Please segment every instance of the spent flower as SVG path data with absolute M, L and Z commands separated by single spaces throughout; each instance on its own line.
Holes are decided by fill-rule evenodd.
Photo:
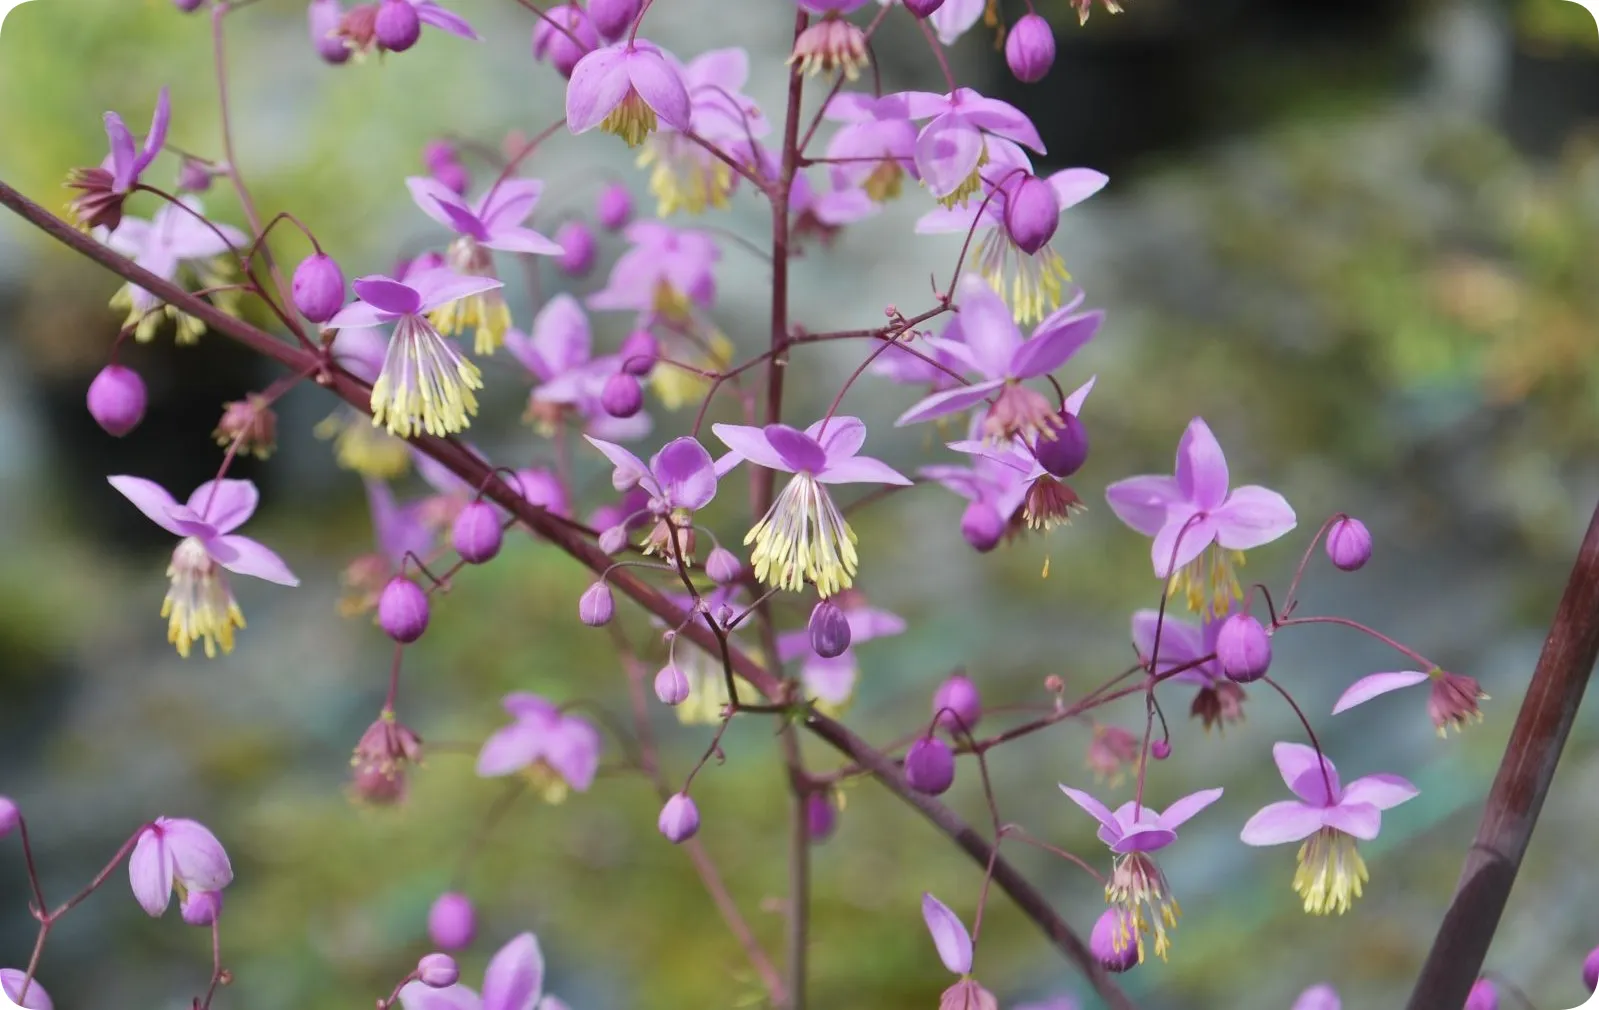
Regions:
M 1335 715 L 1386 693 L 1424 683 L 1430 684 L 1427 711 L 1439 738 L 1446 737 L 1449 729 L 1463 731 L 1468 724 L 1482 722 L 1483 716 L 1479 703 L 1490 699 L 1477 680 L 1433 666 L 1426 672 L 1411 670 L 1374 673 L 1361 678 L 1351 685 L 1337 701 L 1333 710 Z
M 180 818 L 158 817 L 140 831 L 128 861 L 131 888 L 137 901 L 151 917 L 160 917 L 168 907 L 172 893 L 176 890 L 181 901 L 192 892 L 220 892 L 232 882 L 233 872 L 226 852 L 214 834 L 196 821 Z
M 158 94 L 150 128 L 142 145 L 136 143 L 121 116 L 109 111 L 104 114 L 103 121 L 109 147 L 108 155 L 99 167 L 74 169 L 68 176 L 67 187 L 78 192 L 68 203 L 69 213 L 82 228 L 117 229 L 122 219 L 123 205 L 128 195 L 139 185 L 140 177 L 163 148 L 170 119 L 170 100 L 168 88 L 163 88 Z

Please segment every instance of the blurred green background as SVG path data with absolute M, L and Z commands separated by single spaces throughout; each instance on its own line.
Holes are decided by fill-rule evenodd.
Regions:
M 1358 617 L 1485 684 L 1487 723 L 1440 743 L 1408 691 L 1332 720 L 1331 703 L 1354 678 L 1397 661 L 1371 642 L 1328 628 L 1281 636 L 1274 668 L 1312 715 L 1346 777 L 1384 770 L 1410 775 L 1423 794 L 1386 817 L 1367 895 L 1345 918 L 1308 919 L 1290 890 L 1293 849 L 1246 850 L 1237 829 L 1283 789 L 1266 759 L 1272 740 L 1296 738 L 1289 712 L 1257 690 L 1243 725 L 1206 737 L 1170 692 L 1175 755 L 1150 773 L 1155 803 L 1219 782 L 1229 790 L 1162 860 L 1186 912 L 1172 957 L 1124 976 L 1144 1007 L 1283 1009 L 1305 985 L 1332 980 L 1353 1008 L 1400 1005 L 1448 896 L 1574 548 L 1599 489 L 1599 132 L 1599 35 L 1589 14 L 1568 1 L 1130 0 L 1119 18 L 1097 11 L 1085 29 L 1058 3 L 1060 57 L 1045 83 L 1020 89 L 979 27 L 953 53 L 961 81 L 1017 102 L 1041 123 L 1053 167 L 1086 164 L 1111 173 L 1109 189 L 1065 218 L 1055 244 L 1109 323 L 1067 374 L 1101 376 L 1085 415 L 1095 452 L 1075 485 L 1091 508 L 1069 528 L 979 558 L 958 537 L 959 501 L 933 486 L 892 497 L 860 514 L 864 590 L 911 621 L 907 635 L 866 645 L 853 725 L 884 742 L 915 726 L 940 678 L 964 663 L 992 705 L 1041 701 L 1049 673 L 1084 691 L 1125 663 L 1129 613 L 1157 601 L 1146 546 L 1103 507 L 1103 485 L 1133 473 L 1166 471 L 1183 424 L 1203 414 L 1229 451 L 1234 480 L 1282 489 L 1302 518 L 1293 537 L 1253 554 L 1245 574 L 1282 588 L 1311 532 L 1333 511 L 1360 514 L 1378 539 L 1374 561 L 1355 576 L 1313 562 L 1305 610 Z M 228 659 L 179 661 L 157 619 L 169 542 L 103 482 L 105 473 L 140 473 L 184 491 L 214 471 L 220 455 L 209 435 L 221 403 L 267 384 L 275 373 L 214 338 L 177 350 L 166 335 L 128 355 L 152 390 L 147 421 L 120 442 L 93 425 L 82 396 L 121 320 L 104 305 L 118 283 L 6 216 L 0 228 L 0 782 L 29 815 L 48 895 L 74 891 L 143 820 L 192 815 L 217 830 L 236 864 L 221 935 L 234 982 L 217 1005 L 266 1010 L 371 1006 L 426 948 L 425 909 L 453 879 L 479 903 L 482 921 L 466 980 L 516 931 L 540 933 L 555 990 L 576 1008 L 748 1006 L 759 990 L 682 854 L 654 834 L 655 795 L 637 776 L 612 775 L 557 808 L 524 799 L 465 861 L 502 784 L 475 779 L 469 754 L 502 720 L 498 697 L 516 689 L 627 708 L 610 638 L 573 620 L 584 575 L 546 547 L 516 535 L 502 560 L 461 577 L 406 662 L 399 714 L 433 745 L 403 807 L 368 809 L 346 799 L 347 755 L 382 701 L 391 650 L 374 627 L 336 613 L 341 568 L 371 542 L 362 488 L 309 432 L 333 404 L 315 388 L 283 400 L 279 454 L 236 470 L 261 482 L 264 507 L 248 531 L 277 547 L 304 582 L 295 592 L 236 579 L 249 624 Z M 403 189 L 427 139 L 452 134 L 495 148 L 508 131 L 539 131 L 561 113 L 562 82 L 527 52 L 533 15 L 512 3 L 462 0 L 482 46 L 430 32 L 403 56 L 331 69 L 306 45 L 303 4 L 262 0 L 228 20 L 240 166 L 266 212 L 293 210 L 355 277 L 441 240 Z M 0 55 L 0 178 L 58 209 L 64 172 L 103 157 L 100 112 L 118 109 L 141 134 L 157 88 L 172 86 L 174 145 L 220 157 L 207 21 L 155 0 L 36 0 L 8 16 Z M 929 1008 L 947 982 L 917 913 L 925 889 L 970 918 L 981 874 L 908 810 L 861 782 L 815 861 L 813 1006 Z M 1546 1009 L 1580 1002 L 1580 957 L 1599 940 L 1599 882 L 1590 871 L 1599 815 L 1599 758 L 1591 712 L 1581 718 L 1488 965 Z M 53 934 L 40 975 L 59 1007 L 180 1008 L 205 987 L 209 954 L 204 931 L 143 916 L 119 874 Z M 728 761 L 696 779 L 705 842 L 765 945 L 781 948 L 786 812 L 772 727 L 752 718 L 727 734 Z M 890 212 L 797 262 L 794 318 L 811 329 L 874 325 L 884 305 L 924 306 L 928 273 L 946 278 L 959 238 L 911 239 L 926 196 L 912 190 Z M 1086 783 L 1087 727 L 1068 725 L 998 752 L 992 761 L 1005 818 L 1104 865 L 1088 821 L 1054 786 Z M 778 115 L 788 0 L 659 0 L 648 34 L 681 55 L 735 43 L 752 52 L 751 94 Z M 978 973 L 1003 1004 L 1081 991 L 1081 983 L 1001 897 L 987 915 Z M 561 136 L 531 166 L 549 184 L 538 227 L 590 212 L 599 177 L 644 181 L 612 138 Z M 488 367 L 489 393 L 471 439 L 503 463 L 549 462 L 554 450 L 517 423 L 524 388 L 504 365 Z M 868 449 L 905 469 L 946 458 L 928 432 L 886 426 L 915 394 L 868 379 L 844 403 L 875 423 Z M 765 267 L 732 245 L 720 263 L 718 322 L 745 353 L 763 346 Z M 858 361 L 858 347 L 796 352 L 789 417 L 809 421 Z M 33 937 L 16 843 L 0 842 L 0 965 L 24 965 Z M 1099 909 L 1095 888 L 1071 867 L 1020 846 L 1013 855 L 1084 932 Z M 939 85 L 916 33 L 893 22 L 876 43 L 885 89 Z M 684 773 L 709 736 L 655 710 L 672 774 Z M 744 195 L 713 223 L 763 242 L 766 213 Z M 976 776 L 966 769 L 948 799 L 976 823 L 986 816 Z M 583 446 L 577 487 L 585 512 L 605 488 L 604 470 Z M 729 493 L 707 519 L 735 539 L 748 522 Z M 544 267 L 543 291 L 596 289 L 604 270 L 575 285 Z M 242 226 L 235 202 L 214 189 L 207 208 Z M 595 324 L 612 348 L 628 321 L 609 314 Z M 306 250 L 287 234 L 274 247 L 290 263 Z M 1132 701 L 1104 718 L 1139 725 Z M 518 321 L 531 316 L 526 294 L 513 282 Z M 806 744 L 814 769 L 835 758 Z

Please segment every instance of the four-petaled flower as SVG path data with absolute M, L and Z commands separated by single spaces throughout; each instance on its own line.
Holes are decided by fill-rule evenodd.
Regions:
M 476 770 L 479 777 L 498 777 L 520 772 L 526 776 L 547 802 L 560 803 L 571 789 L 583 793 L 592 783 L 598 767 L 600 740 L 597 730 L 586 720 L 566 714 L 545 699 L 522 691 L 506 695 L 501 704 L 515 721 L 491 735 L 480 750 Z
M 738 458 L 730 454 L 718 465 L 703 446 L 693 437 L 680 437 L 669 442 L 649 460 L 648 465 L 622 446 L 591 437 L 584 436 L 614 464 L 612 487 L 622 492 L 637 484 L 650 494 L 647 508 L 657 522 L 643 544 L 646 554 L 657 554 L 669 560 L 681 556 L 686 565 L 692 565 L 695 551 L 695 538 L 692 513 L 706 506 L 716 496 L 718 477 L 737 464 Z
M 601 398 L 606 381 L 620 370 L 623 361 L 616 355 L 593 356 L 591 324 L 587 315 L 574 297 L 564 292 L 551 298 L 533 319 L 530 335 L 511 328 L 504 337 L 508 351 L 536 378 L 524 417 L 545 437 L 555 437 L 563 419 L 574 414 L 582 421 L 586 433 L 612 441 L 637 439 L 648 433 L 652 423 L 648 414 L 642 410 L 628 418 L 616 418 L 604 410 Z
M 227 854 L 218 839 L 202 825 L 190 819 L 159 817 L 141 830 L 129 858 L 130 885 L 136 899 L 150 916 L 159 917 L 166 911 L 175 887 L 181 902 L 187 902 L 192 894 L 221 891 L 231 883 L 233 874 Z
M 123 218 L 114 231 L 96 230 L 95 236 L 114 250 L 165 280 L 174 280 L 180 267 L 187 264 L 198 274 L 202 287 L 215 287 L 223 283 L 222 267 L 212 261 L 231 250 L 243 249 L 249 242 L 241 232 L 225 224 L 207 224 L 203 217 L 203 207 L 197 197 L 183 197 L 181 206 L 165 203 L 149 221 L 131 217 Z M 117 290 L 110 303 L 113 308 L 128 310 L 124 326 L 132 329 L 138 342 L 150 341 L 164 314 L 153 311 L 162 304 L 152 293 L 129 282 Z M 206 328 L 200 321 L 167 305 L 164 315 L 177 320 L 177 341 L 182 344 L 193 343 Z
M 499 180 L 474 203 L 468 204 L 462 197 L 433 177 L 411 177 L 406 180 L 416 204 L 430 217 L 458 233 L 446 256 L 447 265 L 459 275 L 497 278 L 490 250 L 539 255 L 561 255 L 563 247 L 540 233 L 521 224 L 535 209 L 545 184 L 539 180 L 516 178 Z M 511 322 L 510 311 L 498 288 L 491 288 L 438 307 L 430 319 L 445 336 L 476 326 L 474 349 L 478 354 L 490 354 L 500 345 Z
M 1449 729 L 1463 730 L 1467 724 L 1481 721 L 1483 717 L 1479 703 L 1490 699 L 1475 678 L 1446 671 L 1434 665 L 1428 672 L 1413 670 L 1374 673 L 1357 680 L 1337 701 L 1333 710 L 1335 715 L 1384 694 L 1422 683 L 1430 683 L 1427 711 L 1439 737 L 1445 737 Z
M 539 943 L 534 933 L 525 932 L 508 941 L 493 957 L 485 970 L 481 994 L 460 982 L 443 988 L 431 988 L 418 979 L 408 982 L 399 990 L 398 997 L 403 1010 L 566 1010 L 565 1004 L 553 996 L 543 994 L 545 963 Z
M 691 129 L 691 104 L 687 88 L 676 66 L 653 44 L 638 38 L 592 51 L 580 58 L 571 75 L 566 94 L 566 120 L 571 133 L 580 134 L 596 127 L 617 135 L 635 148 L 663 122 L 681 132 Z
M 1152 935 L 1155 954 L 1165 960 L 1170 946 L 1167 930 L 1176 926 L 1180 910 L 1161 869 L 1150 854 L 1176 841 L 1176 828 L 1221 797 L 1222 788 L 1199 791 L 1177 800 L 1160 813 L 1134 800 L 1125 803 L 1113 813 L 1090 794 L 1061 784 L 1060 789 L 1101 824 L 1096 836 L 1116 854 L 1112 874 L 1104 890 L 1107 902 L 1125 912 L 1113 946 L 1123 952 L 1129 944 L 1136 944 L 1140 964 L 1145 956 L 1144 933 Z
M 1292 888 L 1303 898 L 1305 911 L 1314 914 L 1344 913 L 1362 893 L 1363 884 L 1370 878 L 1357 848 L 1357 841 L 1377 838 L 1381 824 L 1381 813 L 1416 796 L 1418 791 L 1409 781 L 1392 774 L 1369 775 L 1342 786 L 1333 763 L 1310 746 L 1279 741 L 1272 752 L 1283 780 L 1298 799 L 1271 803 L 1249 818 L 1240 837 L 1248 845 L 1263 846 L 1302 841 Z
M 389 433 L 407 438 L 422 432 L 441 437 L 467 429 L 478 408 L 473 390 L 483 387 L 480 370 L 432 326 L 425 314 L 457 300 L 504 286 L 498 279 L 458 275 L 447 268 L 434 268 L 408 277 L 404 282 L 380 275 L 365 276 L 352 282 L 359 299 L 344 308 L 325 325 L 330 329 L 363 328 L 395 323 L 380 373 L 372 385 L 371 405 L 374 425 L 384 425 Z
M 200 485 L 182 506 L 164 489 L 150 480 L 131 476 L 109 476 L 107 481 L 161 528 L 182 538 L 166 571 L 171 580 L 160 614 L 169 619 L 168 639 L 186 659 L 195 640 L 203 639 L 206 656 L 214 658 L 219 644 L 223 653 L 232 652 L 235 629 L 245 627 L 244 618 L 221 569 L 292 587 L 300 583 L 276 554 L 255 540 L 233 532 L 252 516 L 259 501 L 255 484 L 246 480 L 213 480 Z
M 1171 579 L 1173 592 L 1185 589 L 1190 610 L 1226 614 L 1233 599 L 1242 596 L 1232 566 L 1243 563 L 1242 552 L 1274 541 L 1296 527 L 1295 512 L 1281 494 L 1255 484 L 1229 490 L 1229 472 L 1223 450 L 1201 417 L 1191 421 L 1178 445 L 1174 476 L 1135 476 L 1110 485 L 1105 494 L 1110 507 L 1126 525 L 1153 539 L 1152 560 L 1156 577 Z M 1208 569 L 1204 556 L 1210 550 Z
M 852 416 L 833 416 L 814 423 L 804 431 L 780 424 L 759 427 L 724 424 L 712 425 L 717 436 L 741 458 L 768 469 L 795 474 L 762 519 L 747 534 L 744 544 L 755 543 L 751 558 L 757 580 L 772 586 L 798 592 L 808 580 L 824 598 L 851 587 L 857 568 L 856 535 L 834 503 L 825 485 L 866 482 L 908 486 L 913 482 L 877 459 L 857 455 L 866 438 L 866 424 Z
M 960 88 L 946 95 L 924 92 L 904 92 L 911 120 L 930 120 L 919 131 L 913 156 L 920 179 L 935 199 L 945 207 L 953 207 L 973 197 L 982 188 L 979 170 L 991 160 L 991 145 L 1020 144 L 1042 155 L 1047 152 L 1035 126 L 1025 114 L 1008 103 L 983 96 L 971 88 Z
M 66 186 L 79 192 L 68 203 L 69 211 L 78 224 L 85 229 L 100 227 L 115 230 L 122 219 L 123 205 L 127 196 L 139 183 L 141 174 L 163 149 L 170 119 L 169 89 L 163 87 L 158 95 L 150 129 L 142 145 L 137 145 L 123 119 L 115 112 L 105 112 L 103 121 L 109 144 L 109 154 L 99 167 L 74 169 L 69 175 Z

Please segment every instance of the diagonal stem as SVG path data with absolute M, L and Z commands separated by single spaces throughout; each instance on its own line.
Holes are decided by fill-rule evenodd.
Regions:
M 1407 1010 L 1432 1010 L 1463 1005 L 1481 967 L 1495 933 L 1599 652 L 1599 510 L 1597 506 L 1561 599 L 1494 782 L 1474 841 L 1467 854 L 1462 876 L 1407 1004 Z

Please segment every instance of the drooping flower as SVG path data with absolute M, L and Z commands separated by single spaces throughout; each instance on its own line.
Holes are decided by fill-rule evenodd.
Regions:
M 748 55 L 741 47 L 707 51 L 685 65 L 678 65 L 675 57 L 665 53 L 681 77 L 689 99 L 689 131 L 745 164 L 754 160 L 751 142 L 770 133 L 770 124 L 754 100 L 742 92 L 748 80 Z M 637 160 L 638 167 L 650 169 L 649 188 L 658 200 L 658 215 L 663 218 L 679 210 L 698 215 L 708 208 L 724 208 L 740 177 L 729 164 L 679 130 L 668 126 L 659 128 L 644 141 Z
M 916 179 L 915 152 L 917 129 L 910 116 L 910 104 L 905 95 L 872 96 L 855 92 L 842 92 L 832 97 L 824 108 L 824 118 L 842 124 L 829 140 L 825 156 L 832 161 L 829 170 L 836 189 L 861 188 L 874 202 L 883 203 L 899 195 L 903 179 L 907 174 Z
M 962 535 L 975 550 L 985 553 L 998 546 L 1000 542 L 1026 528 L 1022 507 L 1030 484 L 1025 470 L 1009 461 L 983 454 L 972 454 L 970 467 L 942 464 L 919 468 L 918 475 L 936 482 L 969 502 L 960 522 Z
M 1346 912 L 1362 893 L 1363 884 L 1370 878 L 1356 842 L 1378 837 L 1382 812 L 1415 797 L 1419 792 L 1409 781 L 1391 774 L 1369 775 L 1342 787 L 1333 763 L 1310 746 L 1279 741 L 1272 753 L 1283 780 L 1298 799 L 1268 804 L 1248 820 L 1241 833 L 1241 840 L 1254 847 L 1302 841 L 1292 888 L 1303 898 L 1305 912 L 1320 915 Z
M 1181 668 L 1171 679 L 1200 687 L 1191 706 L 1191 716 L 1201 719 L 1205 731 L 1243 721 L 1244 688 L 1227 678 L 1215 657 L 1216 641 L 1222 622 L 1221 618 L 1206 614 L 1198 626 L 1166 614 L 1163 622 L 1157 609 L 1145 609 L 1135 613 L 1132 618 L 1131 637 L 1141 664 L 1159 675 Z M 1157 626 L 1160 630 L 1158 664 L 1154 655 Z
M 705 448 L 693 437 L 682 437 L 669 442 L 651 458 L 648 465 L 622 446 L 590 437 L 586 438 L 614 464 L 612 487 L 623 492 L 636 483 L 650 494 L 646 507 L 656 519 L 656 524 L 643 544 L 644 552 L 670 559 L 681 556 L 687 565 L 692 565 L 695 549 L 693 513 L 709 504 L 716 494 L 718 476 L 737 463 L 737 458 L 724 457 L 725 469 L 719 468 Z
M 91 382 L 86 393 L 86 405 L 90 414 L 104 431 L 116 437 L 124 436 L 136 428 L 143 418 L 147 404 L 147 388 L 139 374 L 130 368 L 115 364 L 107 364 Z
M 577 299 L 563 292 L 550 299 L 534 318 L 530 336 L 514 329 L 507 331 L 505 340 L 508 350 L 536 379 L 524 417 L 542 436 L 553 437 L 565 420 L 575 419 L 587 434 L 611 441 L 633 440 L 648 434 L 653 422 L 643 411 L 622 419 L 602 409 L 605 383 L 619 372 L 623 363 L 620 355 L 593 355 L 590 321 Z
M 970 88 L 959 88 L 946 95 L 923 92 L 904 92 L 911 120 L 929 120 L 918 133 L 914 154 L 918 175 L 930 194 L 945 207 L 953 207 L 973 197 L 983 187 L 979 170 L 991 160 L 990 139 L 1022 145 L 1039 154 L 1047 153 L 1036 128 L 1025 114 L 1006 102 L 986 97 Z
M 446 264 L 458 275 L 498 279 L 489 250 L 558 257 L 563 248 L 545 236 L 521 224 L 535 209 L 545 184 L 539 180 L 520 178 L 500 179 L 474 203 L 470 203 L 433 177 L 410 177 L 406 181 L 415 202 L 425 214 L 457 233 L 446 256 Z M 489 288 L 442 305 L 429 316 L 440 332 L 448 336 L 475 326 L 474 351 L 479 354 L 490 354 L 500 345 L 511 322 L 510 310 L 498 288 Z
M 356 797 L 377 804 L 395 803 L 404 798 L 407 786 L 407 772 L 410 766 L 420 762 L 422 755 L 422 741 L 412 729 L 398 721 L 393 710 L 385 708 L 380 715 L 361 735 L 351 759 L 353 774 L 352 788 Z
M 567 3 L 548 8 L 535 22 L 532 33 L 532 55 L 536 61 L 548 58 L 558 73 L 569 79 L 577 63 L 588 53 L 599 47 L 600 36 L 588 11 L 578 4 Z
M 569 791 L 584 792 L 591 786 L 598 766 L 600 738 L 594 726 L 585 720 L 565 713 L 546 700 L 525 692 L 515 692 L 503 698 L 503 706 L 515 721 L 491 735 L 480 750 L 476 773 L 481 777 L 496 777 L 522 773 L 548 803 L 562 802 Z
M 993 442 L 1006 442 L 1019 436 L 1029 441 L 1053 438 L 1060 423 L 1058 406 L 1023 381 L 1044 376 L 1060 367 L 1095 335 L 1105 315 L 1100 311 L 1077 313 L 1077 301 L 1058 310 L 1038 324 L 1031 336 L 1023 338 L 1004 302 L 981 280 L 970 276 L 961 282 L 959 294 L 960 343 L 944 343 L 935 338 L 926 341 L 960 363 L 962 370 L 982 377 L 973 384 L 933 393 L 908 409 L 895 423 L 900 426 L 924 422 L 965 410 L 987 399 L 993 400 L 984 417 L 983 436 Z
M 842 16 L 862 7 L 867 0 L 795 0 L 801 9 L 821 18 L 806 27 L 796 39 L 793 50 L 787 61 L 789 65 L 797 64 L 800 74 L 832 73 L 840 69 L 849 81 L 857 80 L 861 70 L 870 63 L 866 34 L 860 27 L 846 20 Z
M 1156 577 L 1171 580 L 1171 592 L 1185 591 L 1189 609 L 1223 616 L 1241 593 L 1233 568 L 1243 563 L 1243 551 L 1271 543 L 1296 527 L 1295 513 L 1283 496 L 1264 487 L 1252 485 L 1229 489 L 1229 472 L 1223 450 L 1202 418 L 1192 419 L 1177 448 L 1175 476 L 1135 476 L 1110 485 L 1105 494 L 1110 507 L 1126 525 L 1153 539 L 1152 560 Z
M 538 940 L 532 932 L 525 932 L 509 940 L 491 959 L 485 971 L 481 993 L 459 982 L 438 989 L 417 978 L 399 989 L 398 998 L 403 1010 L 556 1010 L 565 1008 L 556 998 L 543 993 L 545 963 Z
M 225 224 L 206 224 L 203 215 L 203 206 L 197 197 L 185 196 L 181 206 L 165 203 L 149 221 L 131 217 L 121 218 L 116 231 L 96 230 L 94 235 L 114 250 L 165 280 L 174 280 L 183 266 L 194 271 L 203 289 L 224 284 L 226 265 L 218 258 L 249 243 L 244 234 Z M 161 314 L 162 301 L 145 289 L 127 282 L 112 297 L 110 307 L 128 311 L 123 326 L 132 330 L 138 342 L 150 341 L 163 318 L 175 319 L 179 344 L 193 344 L 206 329 L 202 322 L 168 305 Z M 227 307 L 235 303 L 219 295 L 219 304 Z
M 1154 953 L 1165 960 L 1171 943 L 1166 930 L 1175 928 L 1181 912 L 1163 873 L 1150 854 L 1176 841 L 1176 829 L 1222 796 L 1222 788 L 1199 791 L 1178 800 L 1159 813 L 1132 800 L 1124 804 L 1113 813 L 1090 794 L 1060 784 L 1064 794 L 1101 823 L 1097 835 L 1115 855 L 1112 875 L 1105 888 L 1106 902 L 1124 912 L 1114 947 L 1119 951 L 1135 943 L 1140 964 L 1145 959 L 1145 934 L 1152 936 Z
M 605 288 L 586 299 L 591 310 L 634 310 L 646 325 L 651 317 L 660 317 L 680 324 L 691 321 L 690 307 L 710 308 L 716 297 L 715 267 L 721 252 L 711 233 L 695 229 L 673 227 L 657 221 L 639 220 L 625 227 L 624 235 L 631 247 L 615 263 Z
M 757 580 L 772 586 L 798 592 L 808 580 L 823 599 L 851 586 L 857 569 L 856 536 L 833 501 L 825 485 L 859 482 L 910 485 L 911 481 L 877 459 L 857 455 L 866 437 L 866 425 L 857 418 L 840 415 L 818 421 L 802 432 L 786 425 L 751 426 L 715 424 L 712 431 L 740 457 L 759 466 L 794 475 L 765 515 L 746 535 L 745 544 L 756 544 L 751 559 Z
M 941 960 L 946 968 L 961 978 L 941 995 L 940 1010 L 998 1010 L 997 1000 L 971 976 L 974 951 L 971 937 L 964 924 L 954 912 L 929 893 L 924 893 L 922 903 L 923 918 Z
M 1374 673 L 1361 678 L 1348 688 L 1335 704 L 1333 714 L 1338 714 L 1383 694 L 1422 683 L 1430 683 L 1427 712 L 1440 738 L 1446 737 L 1450 727 L 1462 732 L 1469 723 L 1482 722 L 1483 716 L 1479 703 L 1490 699 L 1477 680 L 1468 676 L 1455 674 L 1434 666 L 1426 673 L 1414 670 Z
M 478 408 L 474 390 L 483 387 L 479 369 L 433 327 L 425 315 L 452 302 L 504 286 L 497 279 L 459 275 L 446 268 L 421 272 L 402 281 L 375 274 L 352 282 L 359 300 L 345 307 L 327 324 L 330 329 L 346 329 L 395 324 L 382 368 L 372 386 L 373 425 L 383 425 L 390 434 L 408 438 L 423 432 L 440 437 L 466 430 Z
M 215 835 L 202 825 L 190 819 L 159 817 L 142 829 L 129 857 L 130 884 L 135 898 L 150 916 L 159 917 L 166 911 L 175 888 L 181 901 L 194 892 L 220 892 L 232 882 L 233 874 L 227 854 Z
M 139 184 L 141 175 L 163 148 L 170 119 L 170 101 L 168 88 L 163 88 L 158 95 L 150 129 L 142 145 L 137 145 L 122 118 L 115 112 L 105 112 L 103 122 L 109 145 L 109 153 L 99 167 L 74 169 L 68 176 L 67 187 L 79 192 L 68 203 L 69 213 L 81 228 L 88 229 L 100 227 L 115 231 L 121 223 L 125 198 Z
M 618 136 L 635 148 L 663 122 L 678 130 L 690 130 L 690 99 L 684 83 L 676 68 L 653 43 L 638 39 L 594 50 L 583 57 L 573 69 L 566 93 L 566 120 L 571 133 L 580 134 L 596 127 Z
M 277 555 L 259 542 L 233 532 L 249 519 L 258 505 L 258 493 L 253 483 L 246 480 L 212 480 L 197 487 L 186 504 L 179 505 L 166 490 L 149 480 L 130 476 L 110 476 L 107 481 L 158 526 L 181 538 L 166 572 L 171 580 L 160 614 L 169 619 L 168 639 L 186 659 L 195 640 L 203 639 L 207 658 L 215 658 L 219 644 L 223 654 L 233 651 L 234 630 L 245 627 L 243 616 L 221 569 L 292 587 L 300 583 Z
M 378 25 L 382 0 L 378 2 L 358 4 L 345 12 L 335 32 L 358 62 L 374 49 L 382 51 L 387 49 Z M 409 5 L 414 12 L 418 33 L 423 25 L 435 27 L 449 34 L 472 41 L 482 41 L 466 20 L 431 0 L 398 0 Z
M 874 638 L 896 636 L 906 631 L 906 622 L 899 615 L 869 606 L 864 597 L 857 590 L 844 590 L 832 597 L 831 602 L 838 605 L 848 626 L 850 643 L 843 651 L 830 658 L 820 655 L 815 651 L 810 632 L 804 629 L 781 634 L 778 639 L 779 659 L 786 663 L 801 659 L 800 676 L 807 695 L 813 699 L 824 714 L 840 715 L 851 701 L 859 674 L 859 663 L 854 651 L 855 647 Z
M 875 215 L 880 209 L 861 188 L 819 190 L 813 186 L 810 176 L 803 171 L 796 173 L 790 192 L 791 235 L 798 242 L 811 239 L 819 240 L 824 247 L 829 246 L 843 227 Z

